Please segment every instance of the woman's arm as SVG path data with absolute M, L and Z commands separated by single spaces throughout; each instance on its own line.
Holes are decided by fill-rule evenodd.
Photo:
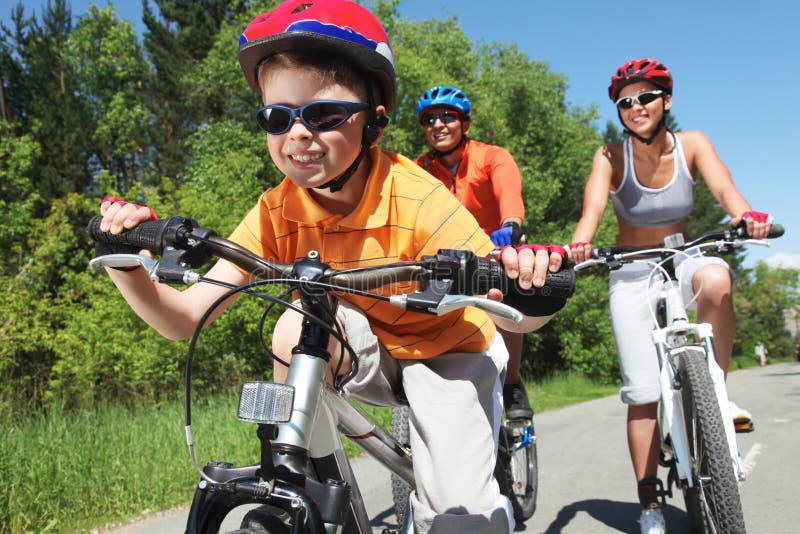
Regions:
M 684 150 L 688 147 L 691 161 L 693 161 L 695 169 L 701 174 L 713 196 L 717 199 L 731 218 L 731 224 L 736 227 L 744 214 L 752 210 L 751 206 L 735 186 L 729 169 L 719 157 L 713 144 L 705 134 L 699 131 L 690 131 L 682 134 L 682 141 L 684 141 Z M 749 218 L 748 223 L 748 234 L 755 238 L 762 238 L 769 234 L 770 222 L 759 222 Z
M 611 147 L 606 145 L 599 148 L 594 155 L 592 168 L 584 190 L 583 211 L 572 237 L 572 243 L 586 243 L 581 247 L 570 247 L 569 256 L 572 261 L 581 262 L 590 258 L 591 250 L 591 242 L 598 228 L 606 208 L 613 174 Z

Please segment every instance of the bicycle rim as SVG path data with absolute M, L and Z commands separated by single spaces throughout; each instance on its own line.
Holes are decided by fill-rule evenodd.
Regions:
M 745 528 L 740 496 L 723 425 L 721 413 L 709 372 L 705 351 L 696 347 L 685 347 L 678 355 L 687 435 L 690 449 L 693 481 L 693 486 L 683 488 L 685 502 L 693 533 L 745 533 Z
M 532 420 L 513 420 L 504 422 L 500 430 L 497 463 L 495 469 L 495 476 L 498 481 L 501 493 L 510 500 L 514 514 L 515 520 L 522 522 L 530 518 L 535 513 L 538 488 L 538 460 Z

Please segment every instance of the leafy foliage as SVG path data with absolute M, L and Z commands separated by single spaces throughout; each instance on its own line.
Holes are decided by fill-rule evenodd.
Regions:
M 145 0 L 143 20 L 147 29 L 139 40 L 129 22 L 119 19 L 113 6 L 93 7 L 74 20 L 66 0 L 51 0 L 39 16 L 27 15 L 21 2 L 12 9 L 11 27 L 0 27 L 0 77 L 4 97 L 0 133 L 0 205 L 5 215 L 0 223 L 0 285 L 5 293 L 0 319 L 0 420 L 20 401 L 46 407 L 89 405 L 107 399 L 164 399 L 180 392 L 187 345 L 164 341 L 133 314 L 104 275 L 86 271 L 92 248 L 84 228 L 102 196 L 114 194 L 154 207 L 158 214 L 191 216 L 224 236 L 231 231 L 262 191 L 281 180 L 251 116 L 259 98 L 246 85 L 235 55 L 240 28 L 278 2 Z M 399 0 L 379 0 L 371 6 L 390 33 L 397 65 L 398 104 L 381 145 L 414 158 L 428 148 L 414 111 L 419 94 L 434 84 L 454 84 L 467 91 L 475 109 L 470 136 L 508 148 L 521 167 L 527 215 L 524 226 L 529 242 L 567 242 L 580 215 L 584 183 L 597 145 L 622 138 L 619 127 L 609 122 L 601 132 L 594 127 L 598 109 L 572 107 L 564 100 L 569 81 L 539 60 L 528 57 L 512 44 L 472 42 L 456 19 L 412 21 L 398 17 Z M 600 274 L 580 275 L 576 295 L 548 327 L 527 337 L 523 373 L 540 377 L 570 369 L 611 384 L 619 379 L 607 312 L 606 279 Z M 204 332 L 196 354 L 195 383 L 202 391 L 227 390 L 244 377 L 270 375 L 271 363 L 260 348 L 258 319 L 265 308 L 263 300 L 243 298 Z M 782 311 L 796 306 L 797 271 L 773 270 L 761 265 L 753 270 L 738 269 L 736 304 L 740 312 L 736 353 L 750 355 L 755 338 L 767 340 L 780 352 L 787 342 L 781 326 Z M 719 224 L 724 214 L 703 187 L 698 188 L 697 231 Z M 597 242 L 614 242 L 615 223 L 609 209 L 597 235 Z M 266 344 L 274 317 L 265 320 Z

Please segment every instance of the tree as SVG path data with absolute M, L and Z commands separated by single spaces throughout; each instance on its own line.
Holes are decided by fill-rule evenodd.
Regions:
M 197 64 L 203 60 L 212 46 L 216 35 L 225 23 L 234 22 L 237 16 L 246 12 L 250 3 L 242 0 L 155 0 L 156 11 L 151 8 L 149 0 L 143 0 L 143 19 L 148 31 L 144 36 L 144 44 L 149 55 L 153 70 L 145 86 L 148 107 L 156 114 L 157 124 L 152 141 L 158 177 L 165 176 L 174 181 L 178 181 L 186 156 L 183 143 L 188 135 L 207 120 L 200 110 L 196 110 L 186 105 L 194 87 L 204 82 L 191 77 Z
M 786 328 L 784 311 L 800 307 L 800 271 L 795 269 L 773 268 L 760 261 L 753 269 L 741 269 L 737 278 L 734 293 L 734 305 L 736 310 L 737 334 L 734 344 L 734 354 L 751 359 L 756 342 L 764 342 L 772 355 L 784 355 L 795 354 L 795 340 Z
M 147 168 L 149 156 L 148 138 L 152 135 L 154 118 L 142 101 L 141 93 L 148 71 L 144 53 L 130 22 L 118 20 L 112 4 L 101 10 L 95 5 L 91 5 L 88 11 L 80 20 L 68 39 L 69 49 L 68 62 L 75 73 L 79 95 L 85 100 L 90 122 L 83 125 L 83 130 L 92 143 L 91 170 L 94 174 L 105 168 L 115 179 L 115 190 L 128 191 Z
M 29 133 L 42 148 L 29 177 L 36 189 L 44 199 L 56 198 L 70 191 L 82 191 L 90 182 L 88 167 L 90 137 L 83 130 L 87 114 L 85 100 L 79 96 L 75 73 L 68 61 L 68 39 L 72 29 L 71 12 L 64 0 L 47 1 L 41 22 L 31 17 L 25 18 L 22 4 L 18 4 L 12 15 L 14 30 L 3 27 L 3 38 L 0 44 L 0 66 L 6 85 L 6 98 L 18 132 Z

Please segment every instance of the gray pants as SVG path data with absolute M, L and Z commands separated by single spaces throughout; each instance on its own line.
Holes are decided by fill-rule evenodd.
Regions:
M 397 405 L 396 393 L 400 379 L 410 407 L 410 441 L 414 462 L 414 471 L 417 488 L 411 499 L 416 531 L 420 533 L 495 534 L 514 531 L 513 511 L 507 498 L 501 494 L 494 473 L 502 408 L 502 386 L 508 354 L 500 335 L 496 335 L 489 348 L 481 353 L 451 353 L 424 360 L 397 360 L 388 355 L 369 329 L 366 319 L 354 308 L 340 305 L 338 314 L 344 324 L 348 340 L 361 357 L 358 375 L 346 388 L 354 397 L 374 404 Z

